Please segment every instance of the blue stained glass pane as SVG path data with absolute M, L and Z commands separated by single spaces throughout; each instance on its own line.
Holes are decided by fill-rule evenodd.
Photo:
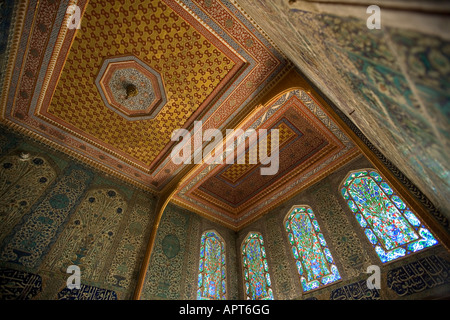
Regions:
M 387 195 L 392 195 L 393 193 L 393 191 L 386 182 L 382 182 L 380 185 L 383 190 L 384 190 Z
M 350 208 L 353 212 L 357 212 L 358 210 L 358 208 L 352 200 L 350 200 L 347 202 Z
M 225 297 L 223 285 L 222 281 L 225 277 L 226 270 L 224 264 L 225 253 L 224 250 L 224 244 L 221 238 L 213 231 L 208 231 L 203 234 L 201 240 L 200 257 L 198 281 L 199 289 L 204 288 L 200 291 L 200 295 L 199 299 L 222 299 Z
M 364 231 L 369 240 L 372 244 L 377 244 L 378 242 L 377 238 L 376 237 L 372 231 L 371 229 L 365 229 Z
M 298 259 L 296 262 L 297 269 L 299 274 L 303 274 L 303 268 L 301 263 Z
M 316 232 L 320 232 L 320 229 L 316 220 L 313 220 L 312 222 L 315 230 Z
M 333 259 L 331 254 L 328 248 L 324 248 L 324 252 L 328 262 L 331 263 L 333 262 Z
M 368 225 L 367 224 L 365 220 L 362 216 L 362 215 L 358 213 L 358 214 L 355 215 L 357 220 L 362 227 L 364 228 Z
M 438 242 L 428 230 L 422 227 L 419 231 L 420 236 L 423 237 L 419 241 L 412 243 L 408 245 L 408 250 L 415 252 L 434 245 L 438 243 Z
M 264 270 L 267 272 L 268 271 L 268 267 L 267 260 L 264 260 L 263 262 L 264 266 Z
M 261 235 L 257 233 L 250 233 L 244 241 L 242 246 L 246 248 L 245 251 L 246 259 L 243 259 L 244 273 L 245 280 L 246 292 L 247 299 L 259 300 L 262 299 L 269 299 L 268 290 L 270 287 L 269 267 L 265 258 L 266 254 Z M 266 280 L 269 279 L 269 282 Z
M 272 289 L 270 287 L 268 290 L 269 298 L 270 300 L 274 300 L 273 293 Z
M 373 171 L 371 171 L 370 174 L 371 177 L 374 178 L 375 181 L 380 182 L 383 180 L 381 176 L 377 173 Z
M 199 288 L 202 287 L 202 276 L 201 272 L 198 276 L 198 286 Z
M 331 273 L 330 275 L 323 278 L 322 281 L 323 284 L 328 284 L 338 280 L 341 279 L 341 278 L 338 271 L 337 267 L 334 265 L 332 265 L 331 268 Z
M 290 228 L 289 221 L 287 221 L 286 220 L 285 225 L 286 230 L 290 231 Z
M 271 281 L 269 273 L 266 273 L 266 278 L 267 284 L 270 288 L 271 285 Z
M 349 207 L 355 214 L 355 216 L 361 226 L 365 228 L 365 232 L 369 240 L 373 245 L 378 244 L 375 249 L 383 263 L 394 260 L 411 252 L 415 252 L 438 243 L 427 229 L 422 224 L 415 214 L 407 208 L 405 203 L 382 178 L 379 174 L 373 171 L 367 171 L 368 175 L 358 177 L 354 174 L 350 174 L 348 178 L 345 180 L 344 187 L 348 194 L 354 201 L 354 203 L 347 201 Z M 428 237 L 421 234 L 425 232 L 432 237 L 430 241 L 427 241 Z M 347 199 L 344 190 L 341 191 L 342 196 Z M 424 231 L 420 232 L 423 227 Z
M 349 200 L 350 198 L 350 197 L 346 189 L 347 188 L 342 188 L 341 190 L 342 196 L 343 196 L 345 200 Z
M 326 242 L 324 238 L 323 234 L 319 233 L 318 236 L 319 240 L 321 245 L 325 247 L 326 246 Z
M 404 213 L 404 214 L 407 219 L 412 225 L 416 227 L 420 226 L 421 223 L 420 222 L 415 215 L 411 211 L 407 210 Z
M 377 246 L 376 245 L 375 250 L 383 263 L 394 260 L 400 257 L 403 257 L 406 253 L 406 249 L 402 248 L 398 248 L 388 252 L 384 251 L 381 247 Z
M 300 277 L 304 291 L 311 290 L 318 287 L 327 281 L 332 282 L 337 279 L 332 274 L 330 270 L 330 266 L 333 262 L 333 258 L 328 248 L 323 234 L 319 232 L 320 228 L 317 220 L 310 219 L 314 216 L 311 208 L 304 209 L 304 207 L 294 209 L 299 212 L 294 215 L 289 215 L 290 226 L 290 230 L 287 230 L 290 241 L 294 241 L 295 246 L 292 246 L 292 251 Z
M 406 207 L 406 206 L 402 200 L 397 196 L 392 196 L 391 200 L 392 200 L 397 207 L 397 208 L 401 209 L 405 209 Z
M 304 291 L 309 291 L 318 288 L 320 286 L 320 282 L 318 280 L 310 281 L 312 282 L 307 282 L 305 278 L 302 277 L 301 282 L 302 286 Z
M 222 291 L 224 295 L 226 292 L 226 282 L 224 279 L 222 282 Z
M 293 254 L 295 259 L 298 259 L 299 258 L 297 249 L 294 245 L 292 248 Z
M 292 234 L 293 233 L 289 233 L 288 238 L 289 236 L 289 241 L 291 245 L 295 245 L 294 238 Z

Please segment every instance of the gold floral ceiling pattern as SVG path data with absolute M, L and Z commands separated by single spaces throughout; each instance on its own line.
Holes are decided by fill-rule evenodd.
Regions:
M 175 129 L 184 128 L 192 132 L 195 121 L 201 121 L 204 129 L 224 129 L 237 125 L 232 120 L 238 115 L 243 118 L 252 112 L 252 104 L 271 89 L 292 70 L 292 65 L 234 0 L 208 0 L 80 1 L 21 0 L 17 6 L 9 49 L 9 54 L 0 103 L 1 121 L 10 127 L 66 153 L 81 161 L 135 185 L 158 194 L 172 182 L 180 179 L 184 165 L 174 163 L 169 156 L 175 144 L 170 138 Z M 236 228 L 247 219 L 245 215 L 258 216 L 262 204 L 277 192 L 290 189 L 302 179 L 292 181 L 286 178 L 290 170 L 295 178 L 313 168 L 309 165 L 330 161 L 329 166 L 317 169 L 317 173 L 327 172 L 339 162 L 350 158 L 354 153 L 353 147 L 336 138 L 337 133 L 320 125 L 313 125 L 315 113 L 306 117 L 302 107 L 297 106 L 263 125 L 280 130 L 280 147 L 290 160 L 282 164 L 280 173 L 274 177 L 258 178 L 255 173 L 260 165 L 234 165 L 217 168 L 217 174 L 205 177 L 202 165 L 198 165 L 199 175 L 188 178 L 174 199 L 179 204 Z M 79 29 L 69 28 L 74 20 L 68 5 L 77 5 L 81 14 Z M 294 152 L 296 148 L 304 148 L 303 158 Z
M 191 130 L 194 120 L 202 120 L 205 126 L 222 129 L 227 125 L 232 114 L 239 112 L 276 77 L 291 67 L 284 58 L 248 19 L 232 1 L 177 1 L 173 0 L 123 1 L 80 1 L 72 2 L 79 7 L 82 14 L 80 29 L 68 29 L 68 22 L 72 17 L 66 13 L 68 4 L 51 1 L 24 1 L 18 13 L 15 37 L 18 45 L 13 46 L 11 59 L 22 72 L 10 68 L 2 103 L 2 117 L 8 124 L 53 144 L 80 159 L 142 187 L 158 192 L 182 169 L 169 160 L 170 151 L 174 144 L 170 139 L 172 132 L 179 127 Z M 107 106 L 95 82 L 105 60 L 118 61 L 129 56 L 160 75 L 166 102 L 151 119 L 144 118 L 132 121 L 116 110 Z

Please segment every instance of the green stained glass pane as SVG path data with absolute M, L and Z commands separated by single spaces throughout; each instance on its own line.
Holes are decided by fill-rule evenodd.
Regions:
M 320 232 L 320 229 L 318 224 L 316 220 L 312 220 L 312 223 L 316 232 Z
M 397 208 L 401 209 L 405 209 L 406 207 L 406 206 L 402 200 L 397 196 L 393 196 L 391 199 L 397 207 Z
M 198 276 L 198 286 L 199 288 L 202 287 L 202 276 L 201 272 Z
M 295 259 L 299 259 L 298 251 L 296 247 L 294 246 L 292 246 L 292 251 Z
M 366 227 L 367 225 L 366 221 L 364 219 L 361 214 L 360 215 L 359 213 L 355 215 L 357 220 L 362 227 Z
M 421 224 L 420 222 L 415 215 L 410 211 L 408 210 L 404 212 L 405 217 L 406 217 L 411 224 L 416 227 L 420 226 Z
M 269 297 L 268 300 L 274 300 L 273 292 L 271 288 L 269 288 L 268 293 L 269 293 Z
M 378 242 L 376 237 L 372 231 L 371 229 L 367 229 L 366 228 L 365 233 L 369 240 L 372 244 L 377 244 Z
M 323 234 L 319 233 L 318 236 L 320 243 L 324 248 L 326 245 L 327 245 L 325 240 Z
M 201 287 L 199 299 L 214 299 L 216 300 L 225 298 L 223 283 L 222 281 L 225 275 L 226 271 L 224 263 L 225 257 L 223 240 L 214 231 L 208 231 L 203 234 L 201 239 L 199 275 L 198 286 Z
M 256 233 L 250 233 L 244 241 L 242 246 L 245 247 L 245 259 L 243 256 L 244 272 L 244 280 L 247 288 L 246 293 L 247 299 L 259 300 L 262 299 L 271 299 L 268 291 L 270 284 L 266 282 L 269 274 L 269 267 L 265 258 L 266 254 L 261 235 Z
M 302 280 L 302 285 L 304 290 L 311 290 L 320 286 L 323 279 L 327 277 L 333 281 L 340 279 L 339 275 L 334 278 L 329 278 L 332 273 L 330 267 L 333 260 L 331 254 L 327 248 L 327 245 L 324 237 L 320 230 L 317 220 L 313 219 L 314 215 L 311 208 L 300 207 L 297 214 L 289 216 L 290 231 L 288 234 L 289 239 L 295 243 L 295 246 L 292 246 L 293 255 L 296 260 L 296 265 Z
M 346 189 L 347 188 L 342 188 L 341 191 L 341 193 L 345 200 L 349 200 L 350 198 L 350 197 Z
M 226 281 L 224 280 L 222 280 L 222 293 L 225 294 L 226 292 Z M 223 299 L 225 299 L 225 296 L 223 296 Z
M 333 260 L 330 250 L 328 248 L 324 248 L 324 252 L 328 262 L 331 263 L 333 262 Z
M 357 212 L 358 211 L 358 207 L 355 205 L 354 201 L 350 200 L 347 202 L 350 208 L 353 212 Z
M 264 266 L 264 270 L 267 272 L 268 271 L 268 267 L 267 260 L 264 259 L 263 262 Z
M 287 221 L 286 220 L 285 225 L 286 230 L 290 231 L 290 228 L 289 221 Z
M 341 193 L 344 199 L 346 199 L 350 209 L 354 212 L 356 218 L 370 242 L 375 246 L 375 250 L 382 262 L 386 262 L 394 260 L 411 252 L 415 252 L 434 245 L 438 243 L 431 233 L 422 224 L 415 214 L 409 210 L 401 198 L 397 196 L 387 182 L 375 171 L 370 171 L 370 175 L 360 175 L 350 174 L 344 183 Z
M 387 195 L 391 195 L 393 194 L 393 190 L 390 187 L 386 182 L 382 182 L 380 185 L 383 190 Z
M 351 175 L 349 178 L 348 177 L 344 183 L 344 187 L 348 187 L 352 181 L 353 180 L 353 176 Z
M 359 210 L 369 224 L 374 233 L 380 240 L 386 250 L 391 250 L 399 246 L 419 238 L 407 221 L 393 204 L 388 197 L 372 178 L 368 177 L 354 179 L 354 183 L 349 188 L 349 192 L 357 205 Z
M 298 259 L 296 262 L 297 269 L 299 273 L 299 274 L 303 274 L 303 268 L 301 263 Z
M 291 232 L 290 234 L 289 232 L 288 236 L 290 244 L 294 246 L 295 245 L 294 238 Z
M 269 286 L 271 286 L 271 282 L 269 273 L 266 273 L 266 278 L 267 286 L 271 287 Z
M 380 182 L 383 180 L 381 176 L 377 173 L 373 171 L 372 172 L 371 170 L 370 175 L 375 181 Z

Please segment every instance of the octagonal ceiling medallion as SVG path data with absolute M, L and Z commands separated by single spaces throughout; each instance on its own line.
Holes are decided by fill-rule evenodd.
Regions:
M 106 106 L 112 110 L 118 113 L 128 120 L 134 120 L 153 119 L 167 102 L 162 79 L 159 73 L 151 68 L 140 60 L 133 56 L 127 56 L 125 57 L 106 59 L 103 64 L 98 75 L 95 83 Z

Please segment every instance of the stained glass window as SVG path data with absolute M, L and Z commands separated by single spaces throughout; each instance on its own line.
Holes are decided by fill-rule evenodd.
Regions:
M 225 253 L 225 246 L 224 242 L 217 232 L 213 231 L 207 231 L 202 234 L 201 241 L 199 268 L 198 281 L 197 300 L 221 300 L 226 299 L 226 276 Z
M 305 292 L 330 284 L 341 279 L 340 275 L 314 214 L 312 209 L 308 206 L 299 206 L 293 208 L 288 214 L 285 220 L 285 227 L 299 274 L 302 287 Z
M 412 253 L 437 244 L 438 242 L 412 211 L 394 191 L 384 179 L 374 170 L 368 169 L 349 174 L 341 186 L 341 192 L 349 207 L 354 214 L 376 252 L 383 263 L 391 261 Z
M 258 233 L 252 232 L 244 239 L 242 246 L 242 255 L 244 275 L 245 290 L 246 298 L 253 300 L 273 300 L 273 295 L 265 249 L 262 235 Z

